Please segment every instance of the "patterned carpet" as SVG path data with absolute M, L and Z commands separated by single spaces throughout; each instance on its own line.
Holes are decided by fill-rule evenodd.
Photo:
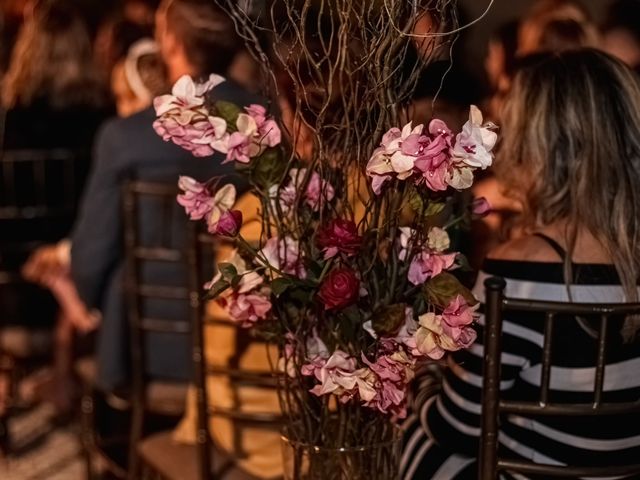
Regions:
M 78 427 L 75 423 L 63 426 L 55 426 L 54 409 L 44 404 L 11 418 L 10 429 L 12 436 L 14 453 L 9 459 L 0 460 L 0 479 L 5 480 L 82 480 L 87 476 L 82 459 L 80 446 L 78 438 Z

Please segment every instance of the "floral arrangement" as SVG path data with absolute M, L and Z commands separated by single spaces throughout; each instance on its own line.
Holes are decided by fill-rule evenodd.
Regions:
M 261 202 L 262 236 L 256 245 L 241 236 L 243 213 L 236 209 L 236 187 L 217 178 L 206 182 L 181 176 L 178 200 L 192 220 L 204 220 L 209 232 L 236 244 L 234 256 L 219 264 L 217 276 L 206 286 L 209 297 L 216 300 L 240 326 L 254 329 L 280 346 L 281 358 L 277 369 L 283 374 L 283 408 L 299 438 L 314 444 L 363 444 L 383 422 L 406 416 L 409 385 L 420 362 L 430 359 L 439 360 L 448 352 L 471 346 L 477 336 L 473 328 L 478 303 L 451 272 L 465 264 L 461 255 L 451 251 L 448 230 L 468 215 L 485 213 L 487 206 L 482 200 L 453 218 L 448 207 L 455 193 L 472 186 L 475 171 L 492 165 L 492 149 L 497 139 L 493 124 L 484 124 L 480 111 L 473 105 L 463 130 L 455 135 L 442 120 L 434 119 L 427 126 L 410 124 L 387 131 L 360 170 L 340 167 L 339 160 L 311 161 L 299 158 L 278 124 L 262 105 L 239 106 L 209 99 L 208 93 L 224 79 L 214 75 L 202 84 L 184 76 L 175 85 L 171 94 L 155 99 L 157 118 L 154 126 L 159 135 L 203 158 L 218 152 L 248 181 L 252 192 Z M 334 428 L 327 427 L 332 419 L 341 419 Z

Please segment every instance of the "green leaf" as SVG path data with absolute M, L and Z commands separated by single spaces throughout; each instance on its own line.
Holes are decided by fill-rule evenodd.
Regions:
M 207 293 L 204 298 L 209 300 L 211 299 L 215 299 L 226 290 L 232 286 L 227 280 L 221 279 L 214 283 Z
M 270 283 L 272 293 L 277 297 L 278 297 L 282 294 L 290 287 L 295 284 L 289 279 L 280 277 L 274 280 Z
M 427 207 L 425 214 L 425 216 L 433 216 L 437 215 L 443 211 L 447 203 L 443 202 L 436 202 L 430 201 Z
M 417 191 L 413 191 L 409 198 L 409 205 L 415 213 L 424 217 L 428 217 L 437 215 L 443 211 L 446 205 L 446 202 L 436 201 L 431 200 L 420 195 Z
M 216 101 L 214 104 L 216 110 L 219 117 L 223 118 L 227 123 L 227 129 L 231 134 L 237 130 L 236 124 L 239 114 L 242 113 L 242 109 L 238 106 L 230 102 L 224 101 Z
M 402 304 L 396 304 L 379 308 L 374 314 L 372 320 L 372 326 L 376 333 L 384 336 L 393 334 L 398 332 L 405 320 L 405 311 L 406 305 Z
M 424 287 L 424 292 L 428 302 L 443 309 L 450 304 L 453 299 L 459 295 L 463 296 L 469 305 L 474 305 L 478 302 L 473 295 L 456 277 L 447 272 L 443 272 L 427 281 Z
M 218 269 L 221 274 L 223 278 L 229 281 L 234 281 L 232 280 L 239 275 L 236 268 L 233 264 L 229 263 L 218 263 Z
M 287 164 L 282 158 L 280 148 L 268 148 L 259 156 L 254 158 L 251 163 L 252 167 L 252 180 L 258 185 L 266 189 L 280 182 L 286 168 Z

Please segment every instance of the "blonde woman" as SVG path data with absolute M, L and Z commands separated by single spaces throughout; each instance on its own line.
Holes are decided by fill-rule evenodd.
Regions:
M 45 0 L 36 3 L 19 31 L 8 70 L 2 82 L 1 102 L 3 109 L 7 111 L 4 135 L 4 148 L 90 148 L 98 126 L 112 112 L 105 86 L 101 83 L 93 61 L 90 38 L 85 24 L 77 12 L 66 2 L 58 0 Z
M 503 143 L 496 166 L 498 178 L 524 207 L 525 235 L 492 250 L 480 274 L 475 292 L 482 300 L 484 279 L 491 274 L 506 278 L 508 297 L 596 303 L 638 301 L 638 278 L 640 271 L 640 195 L 636 192 L 640 181 L 640 86 L 634 73 L 619 61 L 594 49 L 548 55 L 520 70 L 507 100 L 502 129 Z M 482 319 L 478 328 L 478 341 L 470 350 L 450 356 L 440 392 L 416 408 L 415 415 L 407 421 L 407 442 L 403 459 L 403 479 L 447 479 L 477 478 L 476 461 L 481 413 Z M 604 466 L 635 462 L 640 454 L 640 417 L 570 418 L 511 415 L 501 420 L 500 445 L 507 455 L 549 464 L 587 463 Z M 593 324 L 587 319 L 568 318 L 566 322 L 557 322 L 550 392 L 555 401 L 588 402 L 592 398 L 586 386 L 594 385 L 596 343 Z M 539 398 L 543 322 L 530 314 L 511 312 L 503 324 L 502 389 L 511 398 L 525 400 Z M 605 394 L 611 401 L 636 401 L 640 395 L 640 352 L 637 341 L 639 325 L 635 319 L 620 319 L 610 333 Z

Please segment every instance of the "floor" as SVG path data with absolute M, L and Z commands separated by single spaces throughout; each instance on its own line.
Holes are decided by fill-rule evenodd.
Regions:
M 0 459 L 0 479 L 5 480 L 83 480 L 85 476 L 85 470 L 81 455 L 81 449 L 78 437 L 78 425 L 73 423 L 61 426 L 55 425 L 54 409 L 44 403 L 30 410 L 11 418 L 10 429 L 15 453 L 9 459 Z

